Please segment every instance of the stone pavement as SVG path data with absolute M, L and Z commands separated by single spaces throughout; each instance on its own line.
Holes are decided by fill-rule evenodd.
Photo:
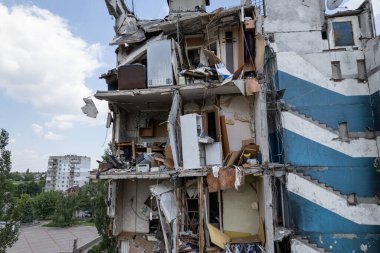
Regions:
M 42 227 L 40 224 L 35 226 L 25 227 L 20 228 L 19 240 L 14 244 L 12 248 L 8 249 L 6 253 L 49 253 L 72 252 L 74 239 L 78 239 L 77 244 L 78 248 L 86 244 L 99 237 L 96 228 L 91 226 L 78 226 L 67 228 L 56 228 Z

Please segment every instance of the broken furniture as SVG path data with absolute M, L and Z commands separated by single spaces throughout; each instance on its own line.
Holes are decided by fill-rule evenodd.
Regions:
M 136 159 L 136 150 L 135 141 L 125 141 L 127 142 L 123 142 L 115 143 L 115 148 L 116 146 L 117 151 L 120 155 L 122 152 L 124 156 L 128 154 L 127 153 L 125 150 L 127 150 L 131 152 L 127 155 L 129 156 L 133 159 Z M 128 157 L 127 158 L 128 160 Z
M 126 64 L 128 65 L 123 65 L 118 67 L 118 90 L 143 89 L 146 88 L 146 68 L 144 65 L 138 64 Z
M 142 137 L 153 137 L 154 135 L 154 131 L 153 124 L 152 120 L 146 120 L 145 125 L 144 127 L 140 127 L 139 130 L 139 136 Z

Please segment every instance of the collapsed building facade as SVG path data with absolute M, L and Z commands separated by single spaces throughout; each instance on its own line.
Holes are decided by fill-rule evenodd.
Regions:
M 379 160 L 380 132 L 380 38 L 376 38 L 371 5 L 367 0 L 357 10 L 325 15 L 325 1 L 288 1 L 268 0 L 252 2 L 246 1 L 240 6 L 228 9 L 220 8 L 208 14 L 205 10 L 210 1 L 200 0 L 195 1 L 173 0 L 168 1 L 170 12 L 164 20 L 139 20 L 127 7 L 123 1 L 105 0 L 108 10 L 115 19 L 115 37 L 111 43 L 116 49 L 116 68 L 101 76 L 107 83 L 108 89 L 96 93 L 95 98 L 109 101 L 108 127 L 112 127 L 113 154 L 107 163 L 101 163 L 97 172 L 92 174 L 92 179 L 109 180 L 108 214 L 111 218 L 110 235 L 118 237 L 119 252 L 371 252 L 378 252 L 380 248 L 380 207 L 377 195 L 380 189 Z

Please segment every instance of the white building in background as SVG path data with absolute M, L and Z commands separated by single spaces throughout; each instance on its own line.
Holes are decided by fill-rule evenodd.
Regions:
M 67 155 L 63 156 L 50 156 L 48 162 L 48 168 L 46 176 L 46 181 L 45 190 L 48 191 L 56 190 L 57 191 L 64 191 L 74 186 L 78 186 L 80 187 L 88 183 L 89 179 L 89 173 L 91 161 L 91 157 L 72 155 Z

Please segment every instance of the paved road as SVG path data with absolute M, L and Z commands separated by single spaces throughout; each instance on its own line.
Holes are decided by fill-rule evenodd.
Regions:
M 7 250 L 7 253 L 49 253 L 72 252 L 74 239 L 78 239 L 78 248 L 89 242 L 99 237 L 96 228 L 91 226 L 78 226 L 67 228 L 56 228 L 42 227 L 40 224 L 35 226 L 27 227 L 22 227 L 20 230 L 19 240 L 13 245 L 13 247 Z

